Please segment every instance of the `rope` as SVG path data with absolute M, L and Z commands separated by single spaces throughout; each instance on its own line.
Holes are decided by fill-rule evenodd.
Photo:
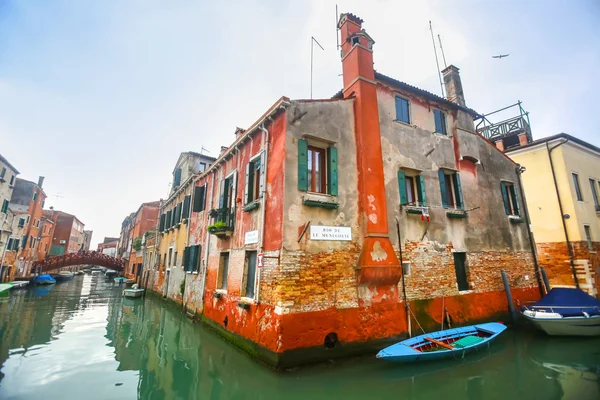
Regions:
M 412 308 L 411 310 L 410 305 L 408 305 L 408 310 L 409 308 L 410 313 L 413 317 L 417 323 L 419 327 L 424 334 L 426 333 L 420 324 L 418 320 L 412 311 Z

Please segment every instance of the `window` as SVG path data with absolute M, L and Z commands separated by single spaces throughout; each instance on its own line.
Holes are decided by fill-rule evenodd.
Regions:
M 173 183 L 172 188 L 174 189 L 180 186 L 181 181 L 181 177 L 182 169 L 180 168 L 176 168 L 173 173 Z
M 44 246 L 44 252 L 47 252 L 48 250 L 48 246 L 47 242 Z
M 410 123 L 409 108 L 409 101 L 401 97 L 396 96 L 395 99 L 396 116 L 396 120 L 402 122 L 409 124 Z
M 444 208 L 451 208 L 464 209 L 464 205 L 460 180 L 460 176 L 456 173 L 447 173 L 440 169 L 438 172 L 440 182 L 440 186 L 442 198 L 442 203 Z
M 184 199 L 182 209 L 182 219 L 187 220 L 190 216 L 190 211 L 191 195 L 187 195 Z
M 6 248 L 7 250 L 11 250 L 13 246 L 14 239 L 13 238 L 9 238 L 7 244 Z
M 35 225 L 38 229 L 39 228 L 40 220 L 36 220 Z
M 420 175 L 416 176 L 406 176 L 405 172 L 399 170 L 398 175 L 398 180 L 400 196 L 400 205 L 419 205 L 424 207 L 427 204 L 426 199 L 424 177 Z
M 186 272 L 197 272 L 199 269 L 199 264 L 201 249 L 201 245 L 195 245 L 184 248 L 183 256 L 183 262 L 182 266 Z
M 594 248 L 591 235 L 591 229 L 589 225 L 584 225 L 584 229 L 588 245 L 589 250 L 593 250 Z
M 176 267 L 177 266 L 178 258 L 178 253 L 176 250 L 174 253 L 173 263 L 173 267 Z
M 264 170 L 264 152 L 261 152 L 260 154 L 252 158 L 246 166 L 245 185 L 245 204 L 248 204 L 260 198 L 264 189 L 264 177 L 265 179 Z
M 257 251 L 246 251 L 244 267 L 245 274 L 244 275 L 244 280 L 245 282 L 243 287 L 244 289 L 243 297 L 254 298 L 255 286 L 256 271 L 256 267 Z
M 440 110 L 436 109 L 434 109 L 435 131 L 435 132 L 440 133 L 445 135 L 447 134 L 446 127 L 446 114 Z
M 579 201 L 583 201 L 583 198 L 581 190 L 580 185 L 578 174 L 574 173 L 572 173 L 573 180 L 576 194 L 578 202 Z
M 225 179 L 221 181 L 221 187 L 219 203 L 219 208 L 224 209 L 222 208 L 230 209 L 234 208 L 235 204 L 235 186 L 234 179 L 236 174 L 232 173 Z
M 34 203 L 37 199 L 37 192 L 34 192 L 32 197 L 32 201 L 34 201 Z
M 25 224 L 25 220 L 22 218 L 19 219 L 18 228 L 23 228 Z
M 167 264 L 167 254 L 164 254 L 163 259 L 163 266 L 166 266 Z
M 164 264 L 169 267 L 171 266 L 171 265 L 173 249 L 171 248 L 169 248 L 168 255 L 168 264 Z
M 204 172 L 206 168 L 206 163 L 201 162 L 200 164 L 199 162 L 199 172 Z
M 0 172 L 0 179 L 3 179 L 5 175 L 6 171 L 6 168 L 4 167 L 2 167 L 2 170 Z
M 29 225 L 30 220 L 30 216 L 28 215 L 26 219 L 26 224 Z
M 1 210 L 2 213 L 7 213 L 8 208 L 9 204 L 9 202 L 6 198 L 5 200 L 4 198 Z
M 19 246 L 20 239 L 19 241 L 19 239 L 15 239 L 13 243 L 13 248 L 11 249 L 15 251 L 18 250 Z
M 217 282 L 217 289 L 227 290 L 228 271 L 229 257 L 229 253 L 225 252 L 220 254 L 219 266 Z
M 507 182 L 501 182 L 501 191 L 503 199 L 505 211 L 506 215 L 513 215 L 520 216 L 520 211 L 516 189 L 514 184 Z
M 334 196 L 338 196 L 338 163 L 337 148 L 334 147 L 322 148 L 310 145 L 306 140 L 298 140 L 298 190 L 327 194 Z
M 466 253 L 462 252 L 453 252 L 456 277 L 459 292 L 460 291 L 465 291 L 469 290 L 469 286 L 467 277 L 466 266 Z
M 595 180 L 590 178 L 589 181 L 596 211 L 600 211 L 600 200 L 598 196 L 598 192 L 596 188 L 596 184 Z
M 10 181 L 10 182 L 11 187 L 14 183 L 15 176 L 13 175 L 12 174 Z
M 353 37 L 352 37 L 351 41 L 352 45 L 355 45 L 360 43 L 359 37 L 357 36 Z
M 172 227 L 172 210 L 168 210 L 170 211 L 167 211 L 166 216 L 165 229 L 168 229 Z
M 159 222 L 159 231 L 164 233 L 165 227 L 166 214 L 164 213 L 162 214 L 161 214 Z
M 193 212 L 201 212 L 205 210 L 206 202 L 206 184 L 201 186 L 194 186 L 193 203 Z

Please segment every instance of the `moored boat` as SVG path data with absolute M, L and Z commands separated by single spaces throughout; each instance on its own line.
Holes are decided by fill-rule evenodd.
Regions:
M 130 288 L 124 289 L 123 294 L 125 297 L 132 298 L 138 298 L 143 296 L 145 290 L 143 288 L 139 288 L 136 283 L 136 285 L 134 285 Z
M 20 288 L 25 288 L 29 285 L 29 281 L 14 281 L 9 283 L 13 285 L 11 289 L 11 290 L 22 289 Z
M 73 279 L 74 275 L 74 273 L 73 272 L 65 271 L 61 271 L 60 273 L 53 276 L 53 277 L 57 282 L 61 282 Z
M 37 285 L 51 285 L 56 283 L 56 280 L 49 275 L 48 274 L 45 274 L 38 276 L 33 279 L 33 283 Z
M 564 336 L 600 336 L 600 301 L 578 289 L 570 288 L 554 288 L 545 296 L 539 301 L 531 305 L 521 307 L 521 312 L 524 317 L 533 323 L 536 327 L 549 335 Z
M 418 361 L 425 361 L 436 360 L 446 358 L 462 358 L 468 353 L 474 350 L 487 346 L 501 333 L 506 329 L 506 326 L 500 323 L 484 323 L 476 325 L 444 330 L 421 335 L 405 340 L 381 350 L 377 355 L 377 358 L 397 362 L 406 363 Z
M 12 288 L 14 286 L 10 283 L 0 283 L 0 297 L 7 297 L 9 296 L 9 292 Z

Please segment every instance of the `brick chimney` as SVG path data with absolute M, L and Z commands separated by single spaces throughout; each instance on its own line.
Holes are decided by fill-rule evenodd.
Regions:
M 466 107 L 466 105 L 462 86 L 459 70 L 456 66 L 450 65 L 442 71 L 446 93 L 446 98 L 450 101 L 460 105 Z
M 235 135 L 235 139 L 237 140 L 240 136 L 246 132 L 246 130 L 242 128 L 238 127 L 236 127 L 236 129 L 234 133 Z
M 219 157 L 225 153 L 228 149 L 228 147 L 226 146 L 221 146 L 219 154 Z
M 43 176 L 39 176 L 37 185 L 41 188 L 42 188 L 45 177 Z
M 387 209 L 377 96 L 373 62 L 373 40 L 362 28 L 363 20 L 352 14 L 346 13 L 341 15 L 338 24 L 341 34 L 341 54 L 344 86 L 343 91 L 344 98 L 354 98 L 355 130 L 357 157 L 360 223 L 364 237 L 360 255 L 357 264 L 359 285 L 392 286 L 397 284 L 401 277 L 401 266 L 389 237 Z

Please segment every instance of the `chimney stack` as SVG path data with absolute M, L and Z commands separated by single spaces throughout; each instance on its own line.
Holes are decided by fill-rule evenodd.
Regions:
M 42 188 L 45 177 L 43 176 L 39 176 L 37 185 L 41 188 Z
M 224 151 L 225 153 L 228 149 L 228 147 L 226 146 L 221 146 L 220 153 L 219 152 L 219 157 L 224 154 Z
M 442 71 L 446 93 L 446 96 L 448 100 L 464 107 L 466 106 L 461 80 L 459 73 L 459 69 L 455 65 L 450 65 Z
M 246 130 L 238 127 L 236 127 L 235 134 L 234 132 L 236 140 L 243 134 L 247 131 Z

